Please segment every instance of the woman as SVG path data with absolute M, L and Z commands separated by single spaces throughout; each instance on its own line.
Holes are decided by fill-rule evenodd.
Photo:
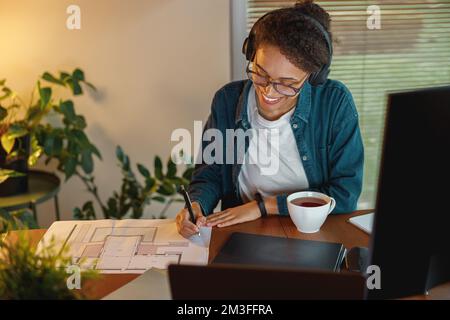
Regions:
M 225 138 L 227 129 L 257 130 L 277 130 L 279 139 L 276 144 L 266 141 L 278 153 L 276 174 L 263 174 L 263 161 L 226 164 L 214 163 L 197 165 L 189 189 L 196 218 L 195 225 L 190 219 L 186 209 L 181 210 L 176 217 L 178 230 L 185 238 L 199 232 L 200 225 L 223 227 L 257 219 L 268 214 L 288 215 L 286 200 L 287 194 L 302 190 L 319 191 L 336 199 L 336 206 L 333 213 L 351 212 L 355 209 L 362 186 L 363 164 L 363 146 L 358 121 L 358 115 L 350 92 L 340 81 L 326 80 L 332 55 L 331 36 L 329 32 L 330 18 L 327 12 L 311 1 L 300 1 L 294 6 L 273 11 L 258 20 L 245 43 L 243 51 L 249 61 L 247 72 L 249 80 L 233 82 L 226 85 L 216 93 L 205 129 L 218 129 Z M 256 140 L 252 138 L 244 150 L 245 155 L 255 154 Z M 223 211 L 211 214 L 220 199 Z M 229 148 L 224 147 L 223 153 L 231 152 Z

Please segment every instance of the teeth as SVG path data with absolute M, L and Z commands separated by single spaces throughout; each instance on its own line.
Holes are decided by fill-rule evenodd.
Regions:
M 274 102 L 279 100 L 281 98 L 270 98 L 266 96 L 263 94 L 264 99 L 268 101 L 269 102 Z

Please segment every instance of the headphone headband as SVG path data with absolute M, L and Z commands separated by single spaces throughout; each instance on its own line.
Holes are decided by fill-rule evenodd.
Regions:
M 301 12 L 296 11 L 296 15 L 297 14 L 305 19 L 315 26 L 319 30 L 323 37 L 327 45 L 328 51 L 328 62 L 322 66 L 318 71 L 311 74 L 308 80 L 309 83 L 314 86 L 320 85 L 325 83 L 327 79 L 330 69 L 331 62 L 333 53 L 333 49 L 331 39 L 329 34 L 322 24 L 314 18 Z M 248 61 L 253 61 L 254 57 L 256 53 L 255 41 L 256 35 L 256 28 L 257 24 L 269 15 L 273 14 L 286 9 L 287 8 L 282 8 L 267 13 L 257 20 L 251 29 L 248 37 L 244 40 L 242 51 Z M 295 10 L 295 8 L 291 8 Z

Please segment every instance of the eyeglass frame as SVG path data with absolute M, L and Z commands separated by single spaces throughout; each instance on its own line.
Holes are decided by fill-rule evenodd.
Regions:
M 246 72 L 249 79 L 250 80 L 254 83 L 250 75 L 250 74 L 254 74 L 267 79 L 267 85 L 265 86 L 257 84 L 254 84 L 265 88 L 271 85 L 274 89 L 275 91 L 283 96 L 290 97 L 294 97 L 299 94 L 299 93 L 308 79 L 309 75 L 307 75 L 303 80 L 299 80 L 303 82 L 299 88 L 293 87 L 294 86 L 284 84 L 280 82 L 273 81 L 274 79 L 267 75 L 261 75 L 261 74 L 251 70 L 250 68 L 250 64 L 254 62 L 250 61 L 249 61 L 246 68 Z M 282 93 L 277 90 L 275 85 L 281 85 L 290 88 L 294 90 L 295 94 L 291 95 L 287 95 Z

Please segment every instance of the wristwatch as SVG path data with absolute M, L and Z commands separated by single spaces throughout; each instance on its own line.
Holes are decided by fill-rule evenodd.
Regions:
M 261 213 L 261 217 L 263 218 L 267 217 L 267 211 L 265 206 L 264 201 L 260 193 L 259 192 L 255 194 L 255 200 L 256 200 Z

